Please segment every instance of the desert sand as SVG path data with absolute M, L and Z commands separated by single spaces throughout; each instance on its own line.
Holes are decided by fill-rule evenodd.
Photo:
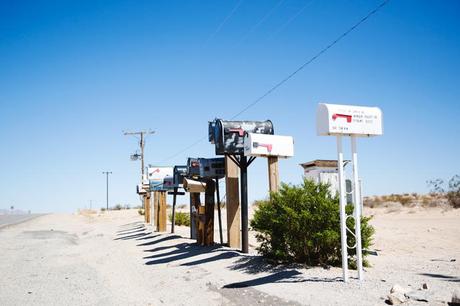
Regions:
M 350 272 L 353 277 L 347 285 L 341 281 L 341 268 L 307 268 L 299 266 L 270 266 L 260 258 L 254 248 L 257 244 L 252 232 L 250 255 L 246 255 L 225 247 L 198 247 L 188 237 L 188 227 L 176 226 L 176 234 L 153 232 L 151 226 L 143 223 L 143 219 L 135 210 L 115 211 L 91 214 L 50 214 L 0 230 L 0 305 L 231 305 L 383 305 L 391 287 L 396 284 L 416 289 L 427 283 L 428 290 L 423 291 L 429 302 L 408 301 L 405 305 L 445 305 L 451 298 L 453 290 L 460 288 L 460 210 L 445 210 L 437 208 L 415 209 L 367 209 L 364 213 L 374 215 L 372 222 L 376 229 L 374 248 L 378 255 L 369 256 L 372 267 L 366 269 L 364 282 L 358 283 L 355 271 Z

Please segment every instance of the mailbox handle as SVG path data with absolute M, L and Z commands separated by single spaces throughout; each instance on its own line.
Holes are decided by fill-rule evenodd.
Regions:
M 265 147 L 269 153 L 272 151 L 273 145 L 271 144 L 267 144 L 255 142 L 253 144 L 254 149 L 255 148 L 256 148 L 260 146 L 261 147 Z
M 228 131 L 230 133 L 239 133 L 237 134 L 241 137 L 244 137 L 245 135 L 245 130 L 241 128 L 229 128 Z
M 352 121 L 352 117 L 351 115 L 341 114 L 340 114 L 337 113 L 332 115 L 332 119 L 335 120 L 339 118 L 345 118 L 347 122 L 347 123 L 351 123 Z

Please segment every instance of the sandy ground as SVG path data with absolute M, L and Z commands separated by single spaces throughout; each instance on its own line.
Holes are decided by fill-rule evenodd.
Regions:
M 450 300 L 453 290 L 460 287 L 460 210 L 443 211 L 439 209 L 407 210 L 402 209 L 392 212 L 382 209 L 366 210 L 366 214 L 374 214 L 373 224 L 376 228 L 375 245 L 378 255 L 368 257 L 373 267 L 366 269 L 365 280 L 361 285 L 355 278 L 347 284 L 341 282 L 341 269 L 301 268 L 292 266 L 270 267 L 252 250 L 250 255 L 243 255 L 236 251 L 223 247 L 197 247 L 187 238 L 189 231 L 187 227 L 176 227 L 176 234 L 156 233 L 142 223 L 142 219 L 135 210 L 111 212 L 99 215 L 55 214 L 47 215 L 0 230 L 0 305 L 233 305 L 385 305 L 384 300 L 393 284 L 417 288 L 427 282 L 429 303 L 410 301 L 408 305 L 441 305 Z M 251 238 L 251 244 L 256 245 L 255 240 Z

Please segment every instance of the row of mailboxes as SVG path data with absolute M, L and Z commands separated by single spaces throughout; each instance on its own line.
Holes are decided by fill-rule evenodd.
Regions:
M 187 177 L 198 178 L 217 178 L 219 179 L 225 176 L 225 158 L 188 158 L 187 165 Z
M 244 138 L 247 133 L 266 134 L 274 134 L 273 124 L 270 120 L 264 121 L 229 121 L 218 119 L 215 120 L 208 123 L 208 135 L 209 141 L 215 145 L 215 151 L 216 155 L 222 155 L 229 154 L 240 155 L 244 154 Z

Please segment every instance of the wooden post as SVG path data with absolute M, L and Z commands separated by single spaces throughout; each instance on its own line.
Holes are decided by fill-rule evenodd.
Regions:
M 205 206 L 204 206 L 199 205 L 195 219 L 195 220 L 197 232 L 196 230 L 196 236 L 197 244 L 199 245 L 203 245 L 204 243 L 205 221 L 204 223 L 205 213 Z
M 239 185 L 238 174 L 239 169 L 237 165 L 227 156 L 225 157 L 226 169 L 226 199 L 227 221 L 227 235 L 228 243 L 229 247 L 234 248 L 240 248 L 240 213 L 239 190 Z
M 268 162 L 268 166 L 269 186 L 269 191 L 272 192 L 277 192 L 279 189 L 279 174 L 278 161 L 278 157 L 276 156 L 271 156 L 267 158 Z
M 214 244 L 214 222 L 215 200 L 215 183 L 213 179 L 206 180 L 205 203 L 204 226 L 204 245 L 209 246 Z
M 149 224 L 150 222 L 150 202 L 149 198 L 147 194 L 146 193 L 143 197 L 144 203 L 144 211 L 145 223 Z
M 196 220 L 198 213 L 198 209 L 200 205 L 200 194 L 198 193 L 190 193 L 190 238 L 193 239 L 197 239 L 197 233 Z
M 159 225 L 159 213 L 158 215 L 159 209 L 159 191 L 155 191 L 153 192 L 154 196 L 154 201 L 153 199 L 154 205 L 154 217 L 153 215 L 154 223 L 154 228 L 157 232 L 158 231 Z
M 166 232 L 167 214 L 166 195 L 166 191 L 158 191 L 159 195 L 158 212 L 158 231 L 161 232 Z

